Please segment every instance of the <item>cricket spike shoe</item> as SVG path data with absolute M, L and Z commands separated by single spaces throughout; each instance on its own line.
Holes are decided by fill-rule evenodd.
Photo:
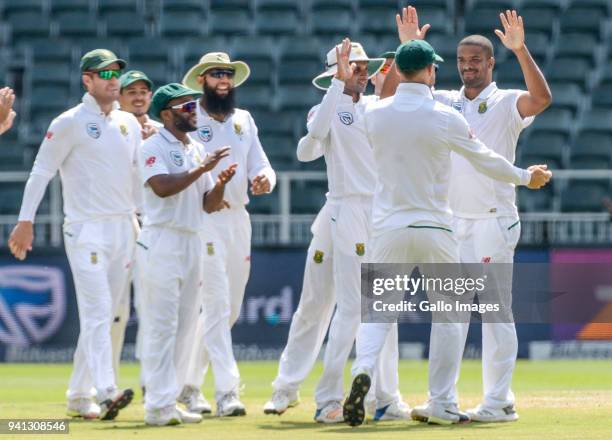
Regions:
M 371 379 L 366 373 L 360 373 L 353 380 L 350 393 L 343 405 L 343 413 L 344 421 L 351 426 L 358 426 L 364 423 L 365 415 L 365 410 L 364 401 L 371 385 Z

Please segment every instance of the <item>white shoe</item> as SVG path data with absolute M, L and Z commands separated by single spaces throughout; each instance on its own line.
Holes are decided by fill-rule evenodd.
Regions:
M 501 409 L 488 408 L 481 404 L 474 408 L 466 411 L 466 412 L 472 421 L 488 423 L 517 421 L 519 417 L 513 404 Z
M 453 404 L 449 405 L 441 405 L 428 402 L 427 404 L 415 407 L 411 412 L 411 419 L 418 421 L 433 424 L 447 425 L 461 423 L 468 423 L 470 420 L 469 416 L 465 413 L 460 411 L 457 406 Z
M 176 411 L 177 411 L 180 417 L 180 421 L 183 423 L 198 423 L 202 422 L 203 418 L 201 414 L 190 412 L 185 410 L 181 408 L 177 405 L 176 407 Z
M 177 410 L 176 405 L 170 405 L 165 407 L 152 410 L 146 410 L 144 420 L 147 425 L 160 426 L 165 426 L 176 425 L 181 424 L 181 415 Z
M 217 401 L 217 411 L 216 415 L 219 417 L 232 416 L 246 416 L 246 411 L 245 407 L 241 401 L 239 400 L 237 392 L 233 391 L 224 395 L 219 399 Z
M 177 400 L 180 403 L 184 404 L 189 412 L 193 413 L 204 414 L 209 414 L 212 412 L 212 408 L 209 402 L 205 398 L 202 393 L 198 388 L 191 386 L 186 385 L 183 389 Z
M 81 417 L 85 419 L 94 419 L 99 417 L 100 413 L 100 407 L 90 398 L 77 398 L 73 399 L 69 399 L 67 406 L 67 415 L 71 417 Z
M 98 398 L 100 409 L 99 419 L 104 420 L 111 420 L 115 419 L 121 409 L 123 409 L 132 401 L 134 394 L 133 390 L 131 389 L 120 390 L 116 388 L 110 388 L 98 393 Z
M 383 407 L 376 409 L 373 419 L 374 421 L 397 420 L 409 420 L 411 410 L 409 406 L 405 402 L 401 401 L 394 401 L 394 402 Z
M 333 401 L 327 404 L 321 409 L 317 409 L 315 415 L 314 420 L 319 423 L 331 424 L 344 422 L 343 412 L 343 408 L 340 402 Z
M 264 414 L 275 414 L 280 415 L 284 413 L 287 409 L 297 406 L 300 401 L 299 394 L 298 390 L 292 391 L 282 389 L 278 389 L 273 392 L 271 400 L 267 402 L 264 406 Z

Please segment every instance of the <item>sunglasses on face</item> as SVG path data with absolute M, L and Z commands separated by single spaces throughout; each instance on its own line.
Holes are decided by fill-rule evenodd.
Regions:
M 437 64 L 433 64 L 435 72 L 437 73 L 439 69 L 439 65 Z
M 190 101 L 172 106 L 166 107 L 166 109 L 170 109 L 185 113 L 189 113 L 193 112 L 196 108 L 197 105 L 197 101 L 193 100 L 195 101 Z
M 228 70 L 212 70 L 206 73 L 208 75 L 214 78 L 219 79 L 226 77 L 229 79 L 233 79 L 236 71 L 227 69 Z
M 113 78 L 119 78 L 121 75 L 121 70 L 109 69 L 107 70 L 102 70 L 94 72 L 89 72 L 92 74 L 97 74 L 101 79 L 106 80 L 110 80 Z

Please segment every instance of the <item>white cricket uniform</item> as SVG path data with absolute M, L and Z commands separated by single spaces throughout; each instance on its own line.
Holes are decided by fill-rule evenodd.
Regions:
M 125 332 L 130 316 L 130 286 L 128 285 L 128 292 L 125 294 L 124 299 L 114 319 L 111 329 L 111 339 L 113 351 L 113 362 L 117 381 L 122 350 L 124 344 Z M 143 317 L 139 311 L 140 309 L 139 304 L 141 295 L 139 295 L 139 275 L 135 258 L 132 264 L 132 283 L 134 291 L 134 307 L 138 315 L 138 324 L 135 347 L 135 355 L 136 359 L 140 360 L 143 333 L 141 330 L 141 324 Z M 143 197 L 142 186 L 139 173 L 135 177 L 137 212 L 142 214 Z M 158 130 L 163 128 L 163 124 L 152 119 L 147 118 L 147 123 Z M 141 376 L 141 386 L 144 385 L 144 380 Z
M 213 177 L 232 163 L 238 164 L 235 175 L 226 186 L 224 198 L 230 205 L 229 209 L 205 215 L 205 226 L 202 230 L 202 239 L 204 243 L 204 303 L 197 327 L 192 357 L 185 384 L 200 387 L 203 382 L 209 361 L 212 365 L 217 398 L 231 391 L 236 391 L 240 380 L 238 368 L 232 350 L 231 328 L 239 316 L 250 270 L 251 236 L 250 218 L 245 206 L 249 202 L 248 191 L 249 181 L 262 174 L 270 181 L 272 191 L 276 183 L 276 176 L 258 138 L 258 131 L 253 119 L 248 111 L 237 109 L 223 122 L 216 121 L 198 104 L 197 111 L 197 136 L 209 154 L 225 146 L 231 146 L 229 157 L 222 159 L 212 173 Z
M 354 343 L 360 321 L 360 295 L 361 263 L 366 252 L 370 235 L 372 198 L 376 180 L 371 147 L 365 134 L 363 114 L 367 106 L 379 99 L 375 96 L 362 96 L 357 103 L 353 103 L 352 97 L 343 93 L 344 83 L 334 78 L 331 85 L 321 103 L 309 112 L 308 133 L 298 147 L 298 160 L 309 161 L 325 156 L 329 190 L 327 203 L 331 222 L 330 231 L 335 294 L 337 307 L 330 327 L 327 346 L 324 356 L 324 370 L 315 392 L 315 401 L 319 409 L 334 401 L 341 402 L 344 397 L 343 377 L 344 367 Z M 378 382 L 380 386 L 385 385 L 389 387 L 379 391 L 376 397 L 380 407 L 399 399 L 398 383 L 384 379 Z M 397 359 L 397 343 L 391 343 L 389 356 L 384 359 L 385 371 L 380 373 L 384 378 L 397 377 L 397 365 L 387 361 Z
M 191 340 L 195 329 L 197 317 L 202 299 L 202 248 L 200 235 L 204 222 L 203 201 L 205 193 L 213 189 L 214 185 L 210 173 L 206 173 L 181 192 L 164 198 L 157 196 L 147 182 L 153 176 L 183 173 L 200 165 L 204 153 L 201 145 L 192 138 L 189 145 L 184 144 L 164 128 L 144 142 L 139 155 L 139 162 L 144 191 L 144 218 L 143 227 L 137 241 L 137 254 L 140 276 L 142 314 L 145 315 L 143 345 L 141 354 L 146 390 L 145 409 L 152 410 L 175 404 L 180 391 L 181 379 L 185 376 L 191 352 Z
M 494 180 L 475 171 L 472 165 L 461 157 L 453 154 L 449 198 L 454 217 L 453 227 L 459 246 L 460 261 L 466 263 L 513 263 L 514 251 L 520 236 L 520 226 L 518 212 L 515 201 L 516 193 L 514 184 Z M 479 139 L 513 164 L 520 132 L 534 121 L 534 117 L 522 118 L 517 109 L 517 101 L 523 90 L 499 90 L 494 81 L 472 100 L 465 98 L 464 88 L 458 91 L 434 91 L 434 98 L 458 110 L 466 119 Z M 484 405 L 490 408 L 503 408 L 514 403 L 514 396 L 510 388 L 518 349 L 518 343 L 514 323 L 482 323 Z M 511 306 L 512 286 L 511 266 L 507 266 L 509 273 L 504 278 L 511 281 L 497 282 L 496 291 L 503 292 L 502 300 Z M 463 330 L 463 345 L 467 336 L 469 324 L 465 323 Z
M 82 99 L 82 103 L 68 110 L 53 120 L 38 153 L 29 179 L 26 186 L 19 220 L 34 221 L 34 216 L 49 181 L 59 169 L 63 192 L 65 221 L 64 226 L 64 242 L 74 281 L 79 312 L 80 332 L 74 359 L 74 367 L 67 394 L 68 398 L 91 397 L 91 388 L 105 391 L 116 386 L 111 344 L 111 324 L 128 289 L 137 225 L 135 217 L 134 176 L 136 172 L 136 153 L 141 141 L 140 129 L 136 118 L 129 113 L 118 110 L 117 104 L 108 115 L 103 113 L 94 98 L 86 93 Z
M 371 106 L 365 114 L 368 135 L 373 147 L 378 180 L 374 197 L 373 220 L 373 239 L 371 261 L 377 263 L 459 263 L 457 243 L 452 233 L 452 215 L 448 198 L 450 182 L 451 151 L 467 159 L 477 171 L 496 179 L 524 185 L 530 181 L 530 172 L 515 167 L 503 157 L 489 149 L 477 139 L 464 118 L 455 110 L 434 100 L 430 88 L 423 84 L 401 82 L 395 95 Z M 454 381 L 457 376 L 463 351 L 461 343 L 463 323 L 432 323 L 429 359 L 429 394 L 432 401 L 444 404 L 453 402 Z M 357 346 L 357 358 L 353 366 L 353 374 L 372 371 L 391 324 L 379 323 L 362 324 Z

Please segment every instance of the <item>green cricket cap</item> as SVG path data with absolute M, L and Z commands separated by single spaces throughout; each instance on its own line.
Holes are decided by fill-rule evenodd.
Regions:
M 398 68 L 403 71 L 410 71 L 422 69 L 431 64 L 445 61 L 437 54 L 432 46 L 424 40 L 411 40 L 402 44 L 397 48 L 395 56 L 395 61 Z
M 106 49 L 96 49 L 86 53 L 81 59 L 80 66 L 81 71 L 100 70 L 114 63 L 118 63 L 121 69 L 126 68 L 127 62 L 119 58 L 112 52 Z
M 153 90 L 153 82 L 141 71 L 134 70 L 130 70 L 122 74 L 119 79 L 120 83 L 120 88 L 122 89 L 138 81 L 143 81 L 148 85 L 149 90 Z
M 153 95 L 149 111 L 152 116 L 159 120 L 161 111 L 165 108 L 170 101 L 174 99 L 186 96 L 192 96 L 195 98 L 201 97 L 202 93 L 186 87 L 178 83 L 170 83 L 157 89 Z

